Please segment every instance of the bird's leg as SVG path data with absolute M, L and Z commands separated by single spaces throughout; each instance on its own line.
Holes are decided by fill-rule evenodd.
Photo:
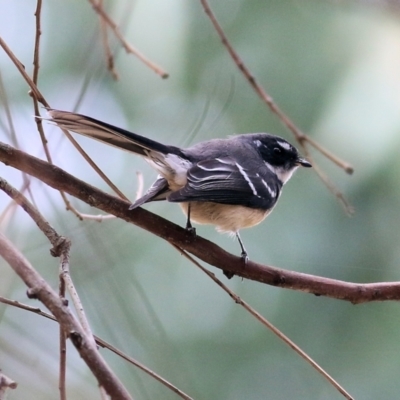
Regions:
M 245 263 L 245 265 L 248 261 L 248 255 L 243 243 L 240 237 L 239 232 L 240 231 L 236 231 L 236 236 L 240 245 L 242 251 L 241 253 L 241 257 Z
M 187 219 L 186 226 L 186 230 L 192 234 L 194 236 L 196 236 L 196 228 L 193 227 L 190 220 L 191 207 L 191 203 L 189 201 L 188 206 Z

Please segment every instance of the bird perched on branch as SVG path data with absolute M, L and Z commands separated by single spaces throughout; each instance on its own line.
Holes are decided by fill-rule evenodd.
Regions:
M 237 135 L 226 139 L 215 139 L 199 143 L 189 148 L 183 148 L 162 144 L 150 139 L 84 115 L 59 110 L 49 109 L 48 111 L 53 121 L 60 127 L 140 155 L 158 172 L 159 176 L 143 196 L 131 205 L 129 209 L 134 209 L 148 202 L 162 200 L 179 203 L 187 217 L 186 229 L 194 231 L 191 221 L 201 224 L 214 224 L 219 232 L 233 233 L 237 236 L 241 249 L 241 257 L 247 262 L 247 254 L 238 230 L 259 224 L 273 209 L 281 193 L 282 187 L 291 177 L 293 173 L 299 166 L 311 167 L 310 163 L 298 153 L 297 149 L 280 137 L 264 133 L 257 133 Z

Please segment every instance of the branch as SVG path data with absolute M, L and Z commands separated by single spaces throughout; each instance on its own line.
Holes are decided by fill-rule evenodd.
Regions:
M 150 60 L 135 48 L 124 38 L 117 25 L 109 16 L 104 10 L 101 3 L 94 0 L 89 0 L 89 1 L 93 8 L 99 15 L 102 19 L 110 28 L 118 39 L 125 50 L 129 54 L 133 54 L 148 67 L 164 79 L 168 78 L 169 74 L 160 67 Z
M 373 301 L 400 300 L 400 282 L 360 284 L 347 282 L 295 272 L 264 265 L 251 261 L 245 265 L 241 258 L 228 253 L 213 243 L 199 236 L 194 237 L 184 229 L 171 222 L 148 211 L 143 209 L 128 210 L 130 203 L 109 195 L 90 185 L 76 178 L 59 168 L 0 142 L 0 161 L 35 177 L 55 189 L 64 191 L 88 204 L 142 228 L 167 241 L 187 251 L 207 263 L 223 270 L 242 277 L 274 286 L 315 294 L 348 301 L 356 304 Z
M 113 399 L 129 400 L 131 397 L 119 380 L 105 362 L 101 356 L 92 340 L 88 337 L 70 310 L 41 276 L 29 263 L 25 258 L 4 235 L 0 233 L 0 254 L 8 263 L 25 283 L 29 287 L 28 296 L 32 298 L 38 298 L 50 311 L 56 318 L 75 347 L 98 381 L 107 391 Z
M 133 365 L 137 367 L 147 374 L 152 377 L 171 390 L 179 396 L 185 400 L 193 400 L 191 397 L 182 391 L 165 379 L 135 359 L 127 355 L 123 352 L 109 343 L 99 337 L 94 335 L 95 340 L 98 345 L 109 350 Z M 10 300 L 1 296 L 0 297 L 0 303 L 2 303 L 34 313 L 49 319 L 56 322 L 58 321 L 51 315 L 47 313 L 42 311 L 38 308 L 32 307 L 14 300 Z
M 297 353 L 302 358 L 307 362 L 319 373 L 337 390 L 348 400 L 354 400 L 352 396 L 336 381 L 315 361 L 303 350 L 287 336 L 264 317 L 227 286 L 212 273 L 205 268 L 182 249 L 176 248 L 181 251 L 183 255 L 203 272 L 227 293 L 235 303 L 240 305 L 242 307 L 268 329 L 272 332 L 282 341 Z

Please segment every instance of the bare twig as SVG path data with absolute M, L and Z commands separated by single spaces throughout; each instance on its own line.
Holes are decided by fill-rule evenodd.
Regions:
M 70 295 L 82 327 L 86 334 L 93 339 L 93 335 L 84 310 L 83 306 L 71 277 L 69 269 L 70 248 L 71 244 L 69 240 L 63 242 L 63 248 L 60 255 L 60 275 L 64 281 L 67 290 Z
M 3 102 L 6 119 L 8 126 L 8 131 L 11 142 L 16 148 L 20 148 L 14 125 L 12 116 L 10 106 L 3 81 L 1 71 L 0 73 L 0 95 Z M 22 175 L 23 181 L 23 185 L 21 189 L 23 191 L 27 190 L 30 196 L 32 202 L 35 204 L 34 196 L 30 186 L 30 181 L 29 176 L 23 173 Z M 11 202 L 3 211 L 0 217 L 0 225 L 2 220 L 7 214 L 10 209 L 12 209 L 15 204 L 14 202 Z M 9 207 L 11 203 L 13 206 Z
M 345 213 L 349 216 L 353 215 L 355 210 L 353 206 L 347 200 L 342 192 L 334 185 L 326 174 L 322 170 L 314 160 L 310 153 L 308 148 L 304 146 L 304 154 L 309 161 L 312 165 L 315 172 L 324 183 L 328 189 L 337 199 L 342 206 Z
M 25 258 L 4 235 L 0 233 L 0 254 L 14 270 L 29 288 L 28 293 L 30 297 L 38 298 L 50 311 L 56 318 L 66 333 L 81 356 L 97 379 L 100 385 L 104 386 L 110 396 L 114 399 L 119 399 L 124 400 L 131 399 L 131 397 L 122 384 L 105 362 L 90 338 L 86 334 L 74 316 L 50 286 L 30 264 Z
M 86 336 L 86 341 L 92 341 L 91 345 L 95 347 L 95 338 L 92 333 L 79 297 L 69 273 L 69 252 L 71 244 L 69 240 L 57 234 L 57 233 L 31 203 L 19 192 L 4 180 L 0 177 L 0 189 L 6 193 L 24 209 L 31 217 L 53 245 L 52 254 L 55 256 L 60 256 L 60 280 L 59 295 L 62 302 L 65 298 L 65 288 L 67 288 L 71 297 L 80 320 L 81 325 Z M 100 339 L 97 339 L 101 345 L 110 349 L 135 365 L 185 399 L 191 399 L 190 397 L 160 376 L 156 374 L 142 364 L 124 354 L 117 349 Z M 66 400 L 65 385 L 65 375 L 66 349 L 65 342 L 66 336 L 65 329 L 61 326 L 60 339 L 60 371 L 59 384 L 60 396 L 62 400 Z M 43 314 L 39 309 L 28 310 Z M 7 304 L 17 305 L 14 303 L 7 302 Z M 18 305 L 21 308 L 28 308 Z
M 106 58 L 107 68 L 110 72 L 114 80 L 118 80 L 119 79 L 119 75 L 116 69 L 115 68 L 114 61 L 114 57 L 111 51 L 111 50 L 108 37 L 107 25 L 104 19 L 101 15 L 99 15 L 100 25 L 100 29 L 105 56 Z M 99 8 L 103 9 L 103 0 L 98 0 L 98 4 Z
M 51 320 L 57 322 L 56 318 L 50 314 L 47 313 L 40 310 L 42 309 L 39 308 L 30 306 L 19 302 L 20 301 L 12 300 L 8 299 L 2 296 L 0 296 L 0 303 L 6 304 L 24 310 L 29 311 L 42 316 Z
M 95 340 L 98 345 L 109 350 L 122 358 L 131 364 L 134 365 L 150 376 L 152 377 L 184 399 L 187 400 L 192 400 L 192 398 L 165 379 L 138 361 L 122 352 L 122 351 L 112 345 L 106 341 L 95 335 L 94 336 Z M 0 303 L 2 303 L 19 308 L 24 310 L 29 311 L 54 321 L 57 322 L 57 320 L 51 315 L 36 308 L 26 305 L 17 301 L 10 300 L 6 298 L 0 296 Z
M 0 36 L 0 45 L 15 65 L 21 74 L 32 90 L 35 96 L 41 104 L 42 104 L 46 107 L 48 107 L 47 103 L 40 92 L 37 87 L 27 73 L 26 73 L 24 65 L 20 62 L 4 41 Z
M 0 143 L 0 161 L 36 177 L 57 190 L 62 190 L 107 213 L 112 214 L 128 222 L 132 223 L 181 248 L 211 265 L 241 277 L 261 282 L 270 285 L 348 301 L 357 304 L 374 301 L 400 300 L 400 282 L 389 282 L 364 284 L 358 283 L 352 283 L 295 272 L 257 263 L 250 260 L 245 266 L 241 258 L 228 253 L 213 243 L 198 236 L 194 237 L 184 229 L 168 221 L 141 208 L 133 210 L 128 210 L 130 203 L 121 200 L 99 190 L 81 181 L 59 168 L 4 144 Z
M 0 45 L 4 50 L 15 65 L 27 83 L 31 90 L 31 96 L 47 108 L 51 108 L 40 92 L 36 85 L 26 72 L 23 65 L 9 48 L 2 38 L 0 36 Z M 62 130 L 67 137 L 77 150 L 105 182 L 122 198 L 127 199 L 123 194 L 90 158 L 68 131 Z M 73 212 L 80 219 L 80 213 L 73 207 L 65 196 L 61 191 L 61 195 L 66 205 L 67 209 Z M 44 136 L 42 125 L 42 119 L 39 115 L 39 111 L 38 108 L 35 113 L 39 131 L 42 130 Z M 50 153 L 46 152 L 47 158 L 50 163 L 52 163 Z M 46 143 L 47 141 L 43 135 L 43 139 Z
M 316 149 L 327 158 L 329 159 L 336 164 L 336 165 L 345 170 L 345 172 L 349 174 L 353 174 L 354 170 L 353 166 L 348 163 L 347 162 L 342 160 L 321 145 L 309 136 L 305 135 L 303 140 L 307 142 Z
M 58 235 L 56 231 L 51 226 L 42 216 L 36 208 L 27 200 L 25 196 L 16 189 L 10 185 L 7 181 L 0 177 L 0 189 L 10 196 L 16 203 L 22 207 L 38 226 L 39 228 L 45 235 L 53 246 L 53 250 L 56 254 L 57 250 L 64 238 Z
M 123 36 L 118 27 L 118 26 L 109 16 L 104 10 L 99 2 L 95 0 L 89 0 L 93 8 L 101 17 L 114 33 L 121 43 L 123 47 L 128 54 L 133 54 L 143 62 L 147 66 L 152 70 L 163 78 L 163 79 L 168 78 L 169 74 L 160 67 L 150 60 L 130 44 L 126 40 Z
M 283 111 L 278 106 L 271 97 L 257 81 L 255 77 L 248 68 L 230 43 L 222 28 L 211 9 L 207 0 L 200 0 L 204 10 L 213 25 L 223 44 L 225 46 L 234 62 L 258 95 L 267 105 L 270 109 L 292 133 L 301 146 L 304 152 L 308 152 L 305 144 L 306 142 L 310 144 L 346 172 L 350 174 L 353 172 L 353 167 L 346 162 L 344 162 L 303 133 Z M 344 199 L 344 195 L 336 188 L 333 185 L 323 174 L 319 174 L 320 178 L 324 183 L 338 198 L 348 213 L 351 206 L 348 209 L 345 205 L 349 203 Z
M 50 106 L 46 101 L 43 96 L 40 92 L 35 83 L 29 76 L 26 72 L 24 66 L 18 59 L 0 36 L 0 45 L 12 61 L 27 83 L 31 90 L 30 94 L 34 100 L 34 104 L 39 102 L 47 108 Z M 36 118 L 39 133 L 43 143 L 46 157 L 50 163 L 52 163 L 50 154 L 48 150 L 47 144 L 47 140 L 45 137 L 42 125 L 41 118 Z M 70 203 L 63 192 L 60 193 L 66 205 L 67 210 L 72 211 L 79 219 L 79 212 L 74 209 Z M 39 114 L 39 110 L 35 105 L 35 115 L 38 116 Z M 99 176 L 106 176 L 103 174 Z
M 338 190 L 328 177 L 319 167 L 316 163 L 313 163 L 313 167 L 316 173 L 324 182 L 327 187 L 331 192 L 339 201 L 342 205 L 346 213 L 350 216 L 354 214 L 354 208 L 347 200 L 341 191 Z
M 177 246 L 173 245 L 180 253 L 196 266 L 210 278 L 228 294 L 235 302 L 241 306 L 254 317 L 277 336 L 281 340 L 290 347 L 302 358 L 307 362 L 344 396 L 347 400 L 353 400 L 353 397 L 321 367 L 306 353 L 290 339 L 265 318 L 246 302 L 243 300 L 212 273 L 205 268 L 185 251 Z
M 1 370 L 0 371 L 0 400 L 5 400 L 6 398 L 7 393 L 9 389 L 16 389 L 18 385 L 17 382 L 16 382 L 4 374 L 3 374 Z
M 41 231 L 43 232 L 53 246 L 52 255 L 60 257 L 60 276 L 62 277 L 74 304 L 76 310 L 82 326 L 85 332 L 88 336 L 92 335 L 83 307 L 69 273 L 69 255 L 71 243 L 68 239 L 58 234 L 32 204 L 28 200 L 23 194 L 19 192 L 6 181 L 0 177 L 0 189 L 9 195 L 17 204 L 21 206 L 36 223 Z M 60 285 L 60 295 L 63 299 L 65 296 L 65 289 L 64 285 Z
M 115 185 L 104 173 L 98 166 L 91 158 L 83 149 L 68 131 L 64 129 L 61 129 L 63 133 L 67 136 L 68 139 L 78 151 L 81 155 L 96 172 L 107 184 L 117 195 L 123 199 L 128 200 L 128 199 Z
M 66 343 L 67 337 L 64 330 L 60 324 L 59 329 L 59 345 L 60 349 L 59 368 L 59 382 L 60 400 L 67 400 L 66 391 L 66 370 L 67 348 Z M 65 284 L 60 272 L 59 287 L 59 295 L 60 299 L 65 299 Z
M 34 64 L 33 78 L 33 82 L 37 85 L 38 81 L 39 67 L 40 63 L 39 62 L 40 50 L 39 52 L 40 46 L 41 26 L 41 16 L 42 0 L 37 0 L 37 7 L 35 12 L 36 30 L 35 40 L 34 53 L 34 59 L 33 66 Z

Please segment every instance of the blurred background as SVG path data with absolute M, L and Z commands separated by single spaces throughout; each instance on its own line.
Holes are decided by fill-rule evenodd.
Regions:
M 356 168 L 351 177 L 316 152 L 311 154 L 355 208 L 355 214 L 350 218 L 312 170 L 301 169 L 286 186 L 277 208 L 263 224 L 241 233 L 252 260 L 291 270 L 353 282 L 399 281 L 400 277 L 400 176 L 400 15 L 396 2 L 350 1 L 209 1 L 233 46 L 269 94 L 303 131 Z M 236 304 L 223 291 L 167 243 L 141 229 L 118 220 L 82 222 L 66 210 L 59 194 L 33 178 L 30 184 L 36 204 L 58 233 L 72 239 L 71 272 L 94 332 L 153 370 L 196 399 L 339 399 L 343 397 L 295 353 Z M 106 10 L 121 27 L 127 40 L 171 75 L 164 81 L 132 55 L 127 55 L 109 31 L 119 81 L 115 81 L 107 70 L 97 16 L 88 2 L 54 0 L 43 3 L 39 87 L 52 107 L 87 114 L 163 142 L 185 146 L 202 140 L 248 132 L 271 132 L 296 144 L 292 136 L 256 95 L 231 60 L 198 1 L 129 0 L 105 1 Z M 228 281 L 220 271 L 210 267 L 213 273 L 299 345 L 357 399 L 396 399 L 400 390 L 400 308 L 393 302 L 354 305 L 341 301 L 273 287 L 237 278 Z M 8 399 L 55 399 L 58 395 L 58 325 L 36 315 L 0 304 L 0 369 L 20 384 Z M 34 113 L 27 86 L 5 53 L 0 51 L 1 94 L 0 141 L 14 144 L 5 110 L 9 107 L 19 147 L 33 155 L 45 158 L 33 118 Z M 50 244 L 21 209 L 2 215 L 1 228 L 53 287 L 58 288 L 58 261 L 49 255 Z M 0 35 L 32 75 L 36 3 L 24 0 L 16 2 L 0 1 Z M 138 183 L 135 172 L 142 171 L 146 188 L 156 175 L 142 159 L 78 136 L 79 143 L 127 196 L 134 198 Z M 54 163 L 89 183 L 111 192 L 55 126 L 44 124 Z M 100 351 L 136 399 L 178 399 L 172 392 L 105 349 Z M 67 395 L 71 399 L 99 399 L 96 382 L 73 348 L 68 349 Z M 26 298 L 26 287 L 4 261 L 0 260 L 0 295 L 35 306 L 40 303 Z M 227 236 L 217 234 L 212 227 L 200 226 L 196 232 L 235 254 L 239 254 L 238 243 Z M 186 219 L 175 204 L 149 204 L 144 207 L 182 226 Z M 18 188 L 22 183 L 21 173 L 1 164 L 0 175 Z M 101 213 L 72 198 L 73 205 L 83 213 Z M 7 195 L 0 193 L 1 211 L 10 203 Z

